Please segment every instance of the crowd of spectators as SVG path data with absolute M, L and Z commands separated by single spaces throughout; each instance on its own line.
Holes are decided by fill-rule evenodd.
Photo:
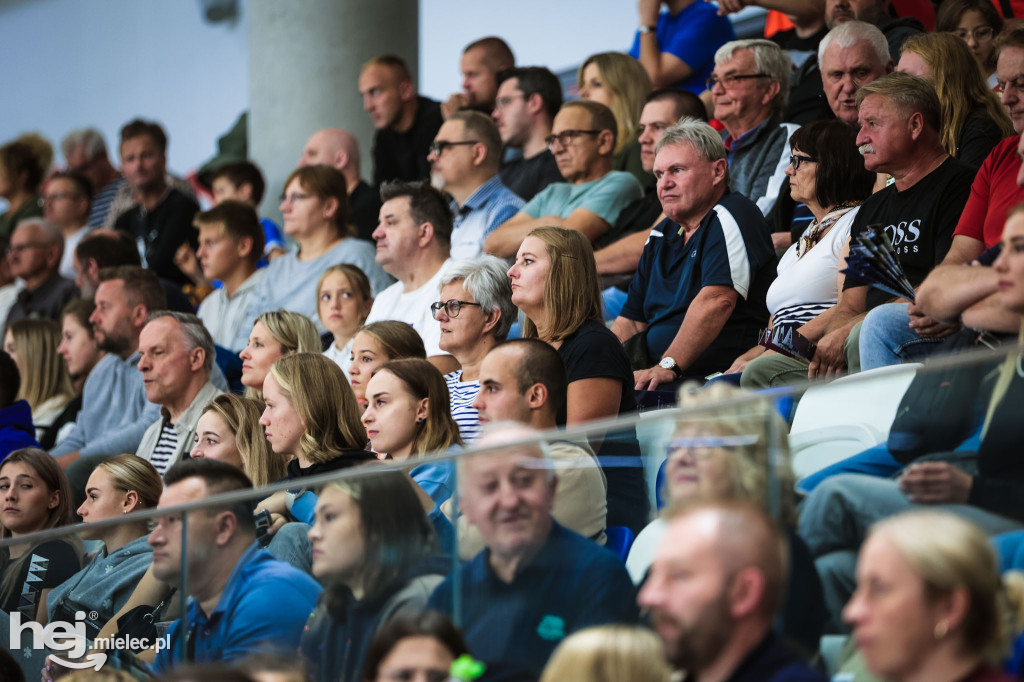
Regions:
M 354 135 L 340 127 L 312 131 L 280 196 L 281 226 L 257 213 L 267 186 L 256 162 L 233 160 L 186 181 L 167 172 L 168 133 L 155 121 L 132 119 L 121 128 L 116 167 L 100 134 L 87 127 L 62 140 L 63 168 L 45 138 L 29 133 L 0 146 L 0 341 L 0 680 L 187 681 L 580 680 L 822 680 L 822 635 L 850 635 L 838 665 L 854 679 L 996 681 L 1021 672 L 1023 594 L 1011 569 L 1024 569 L 1024 465 L 1020 453 L 1024 376 L 1019 348 L 967 371 L 940 367 L 896 420 L 949 435 L 886 442 L 795 482 L 784 419 L 765 390 L 1020 341 L 1024 328 L 1024 29 L 988 0 L 944 0 L 930 19 L 900 16 L 890 0 L 640 0 L 632 49 L 581 56 L 574 94 L 545 66 L 520 66 L 504 40 L 490 35 L 461 52 L 462 89 L 441 103 L 421 95 L 403 58 L 380 54 L 361 66 L 357 87 L 376 132 L 366 165 Z M 889 283 L 845 274 L 851 246 L 866 230 L 884 236 L 915 295 L 895 298 Z M 749 3 L 784 12 L 789 29 L 738 41 L 728 16 Z M 625 418 L 652 404 L 680 407 L 664 439 L 651 441 Z M 34 644 L 32 627 L 80 622 L 85 642 Z M 120 636 L 157 636 L 154 646 L 105 647 Z M 648 490 L 647 471 L 660 467 L 658 491 Z M 79 523 L 67 536 L 34 534 Z

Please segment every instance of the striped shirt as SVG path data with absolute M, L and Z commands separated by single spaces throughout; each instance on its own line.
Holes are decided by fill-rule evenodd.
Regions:
M 157 470 L 162 477 L 166 471 L 176 458 L 178 443 L 178 437 L 173 424 L 169 421 L 164 421 L 158 441 L 151 454 L 150 461 Z
M 449 391 L 451 404 L 451 413 L 459 428 L 460 434 L 465 444 L 468 444 L 478 436 L 481 429 L 477 410 L 471 406 L 480 389 L 480 381 L 461 381 L 461 369 L 445 375 L 445 379 Z
M 87 227 L 94 228 L 104 225 L 114 198 L 126 181 L 123 176 L 119 176 L 104 187 L 98 190 L 92 200 L 89 217 L 88 216 Z

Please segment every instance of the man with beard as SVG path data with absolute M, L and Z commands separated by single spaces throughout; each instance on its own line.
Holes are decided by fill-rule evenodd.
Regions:
M 107 457 L 126 452 L 136 452 L 147 427 L 160 417 L 159 406 L 147 402 L 142 373 L 137 370 L 139 337 L 150 312 L 165 309 L 166 303 L 164 292 L 155 273 L 136 265 L 101 269 L 95 295 L 95 310 L 90 318 L 99 347 L 108 353 L 92 371 L 84 386 L 82 411 L 70 435 L 51 451 L 65 469 L 73 463 L 77 463 L 68 472 L 75 495 L 84 495 L 85 483 L 93 467 Z M 75 473 L 85 477 L 76 480 Z
M 781 605 L 787 570 L 783 554 L 783 539 L 772 521 L 752 503 L 739 501 L 713 501 L 668 511 L 666 530 L 645 583 L 638 596 L 638 604 L 650 612 L 653 625 L 662 640 L 667 658 L 676 669 L 685 670 L 687 682 L 738 682 L 746 680 L 799 681 L 822 681 L 827 678 L 802 663 L 774 633 L 773 622 Z

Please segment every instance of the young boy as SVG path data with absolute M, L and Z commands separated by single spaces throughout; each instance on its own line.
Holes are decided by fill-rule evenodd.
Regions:
M 219 280 L 223 285 L 208 295 L 199 307 L 198 315 L 212 335 L 215 344 L 236 353 L 242 349 L 229 347 L 247 312 L 250 294 L 264 273 L 256 268 L 264 249 L 264 232 L 254 208 L 240 201 L 227 200 L 196 216 L 194 224 L 199 231 L 199 247 L 197 253 L 204 277 L 210 280 Z
M 211 176 L 211 189 L 214 197 L 215 205 L 227 200 L 241 201 L 257 209 L 263 197 L 265 189 L 265 181 L 259 168 L 248 160 L 226 164 L 214 171 Z M 273 221 L 264 218 L 259 221 L 264 229 L 265 245 L 263 255 L 267 262 L 261 262 L 260 268 L 279 255 L 285 253 L 284 242 L 279 228 Z

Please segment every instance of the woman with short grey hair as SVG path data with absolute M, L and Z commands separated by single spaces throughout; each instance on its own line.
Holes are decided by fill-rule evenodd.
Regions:
M 483 359 L 492 348 L 505 339 L 518 311 L 511 299 L 511 288 L 505 261 L 493 256 L 485 255 L 479 257 L 457 261 L 448 268 L 442 278 L 440 286 L 440 300 L 431 306 L 435 318 L 441 326 L 440 349 L 455 357 L 462 368 L 445 376 L 451 399 L 451 410 L 464 441 L 468 443 L 478 435 L 480 426 L 476 410 L 471 405 L 480 389 L 479 370 Z

